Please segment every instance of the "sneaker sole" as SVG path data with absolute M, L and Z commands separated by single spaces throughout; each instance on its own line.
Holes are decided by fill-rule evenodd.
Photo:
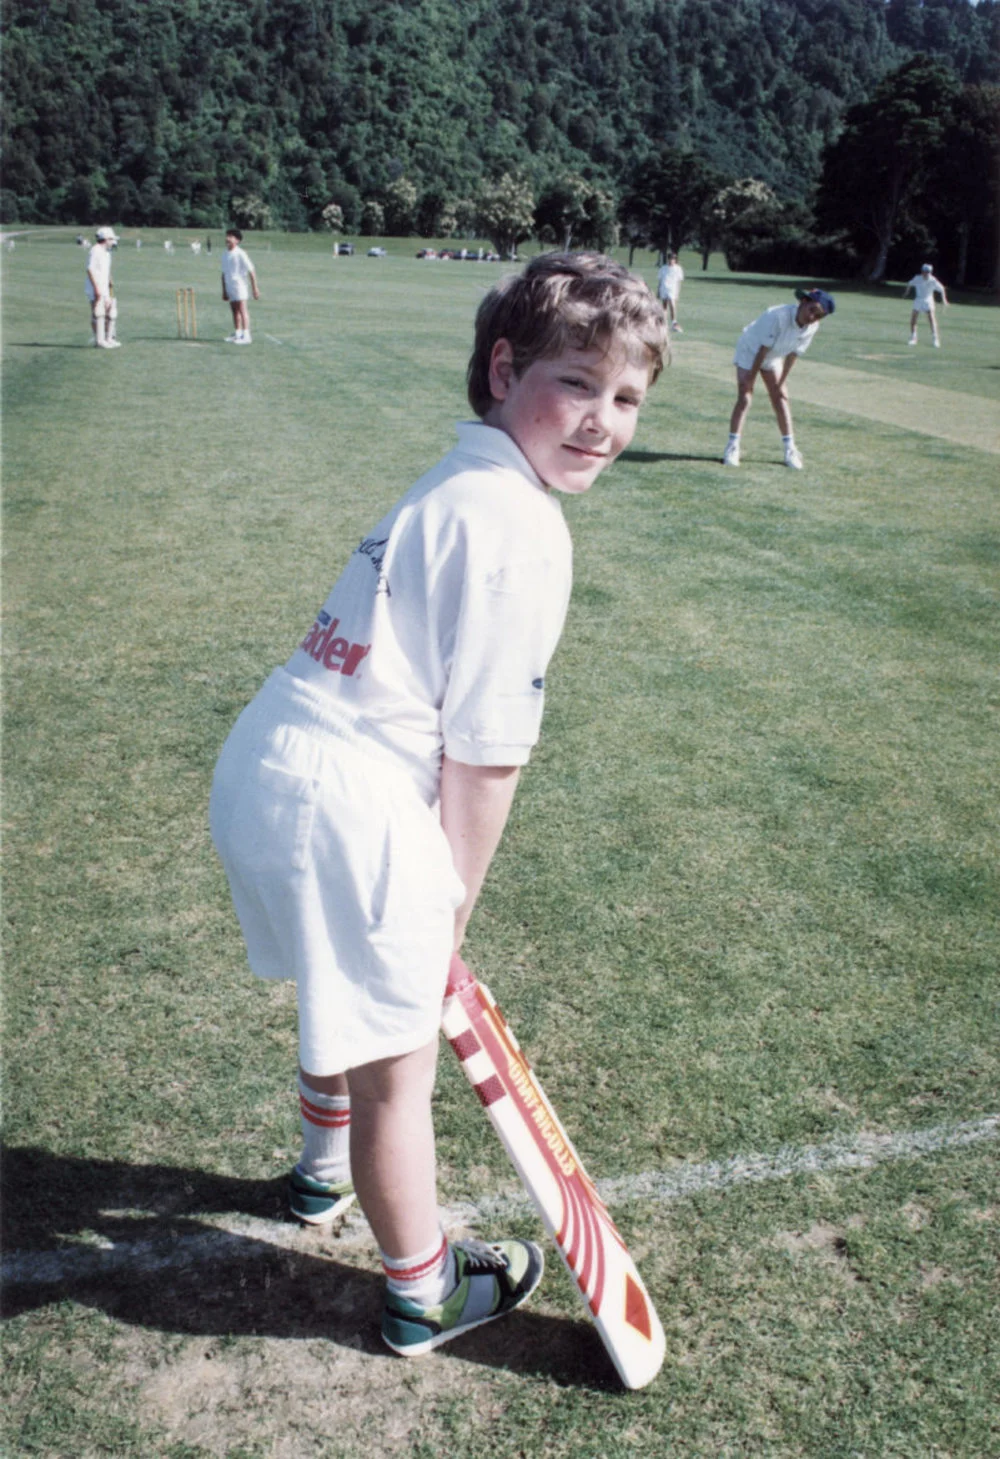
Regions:
M 318 1212 L 306 1212 L 298 1210 L 291 1204 L 289 1208 L 294 1218 L 304 1224 L 314 1226 L 330 1225 L 349 1209 L 356 1199 L 355 1193 L 351 1193 L 336 1200 L 329 1210 Z
M 544 1275 L 544 1255 L 540 1248 L 536 1248 L 539 1258 L 539 1269 L 535 1280 L 516 1305 L 488 1315 L 474 1321 L 434 1335 L 419 1343 L 397 1346 L 382 1332 L 382 1339 L 391 1350 L 404 1357 L 419 1357 L 488 1323 L 502 1318 L 523 1307 L 536 1290 Z

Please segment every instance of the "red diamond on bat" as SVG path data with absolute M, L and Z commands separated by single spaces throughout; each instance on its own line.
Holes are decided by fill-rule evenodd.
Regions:
M 652 1337 L 652 1332 L 648 1306 L 646 1299 L 631 1275 L 626 1275 L 625 1321 L 649 1341 Z

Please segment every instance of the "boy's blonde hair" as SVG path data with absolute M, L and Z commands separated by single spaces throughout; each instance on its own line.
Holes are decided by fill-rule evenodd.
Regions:
M 613 260 L 598 253 L 551 253 L 536 256 L 521 273 L 501 280 L 481 302 L 476 317 L 474 349 L 468 367 L 468 398 L 476 414 L 484 418 L 494 402 L 489 383 L 490 362 L 496 341 L 506 339 L 512 347 L 514 373 L 519 376 L 536 360 L 555 357 L 567 349 L 641 347 L 648 356 L 651 383 L 657 378 L 669 353 L 669 338 L 663 308 L 641 279 Z

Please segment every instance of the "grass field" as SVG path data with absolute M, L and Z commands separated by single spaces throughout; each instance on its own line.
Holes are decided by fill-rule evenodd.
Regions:
M 998 313 L 961 294 L 942 316 L 943 350 L 906 348 L 909 308 L 895 291 L 846 290 L 790 381 L 804 472 L 786 471 L 766 401 L 754 403 L 739 472 L 719 466 L 731 403 L 730 350 L 740 327 L 798 283 L 687 267 L 675 361 L 653 391 L 632 447 L 586 498 L 566 503 L 576 551 L 574 602 L 550 676 L 545 727 L 467 942 L 468 960 L 493 988 L 635 1253 L 667 1329 L 668 1361 L 651 1389 L 624 1394 L 556 1259 L 529 1310 L 411 1365 L 380 1347 L 376 1252 L 360 1216 L 326 1237 L 284 1220 L 280 1179 L 297 1154 L 294 997 L 250 977 L 205 820 L 211 769 L 231 722 L 272 667 L 286 659 L 358 538 L 453 439 L 474 309 L 498 266 L 417 262 L 408 241 L 382 259 L 332 259 L 323 239 L 250 238 L 262 289 L 252 349 L 228 348 L 217 256 L 124 243 L 115 257 L 122 350 L 90 350 L 80 248 L 54 229 L 4 252 L 5 760 L 5 1453 L 60 1459 L 350 1459 L 393 1454 L 426 1459 L 744 1459 L 986 1459 L 1000 1454 L 998 920 Z M 442 1061 L 437 1102 L 442 1201 L 452 1229 L 538 1231 L 512 1173 L 451 1057 Z M 176 339 L 174 289 L 196 287 L 200 340 Z

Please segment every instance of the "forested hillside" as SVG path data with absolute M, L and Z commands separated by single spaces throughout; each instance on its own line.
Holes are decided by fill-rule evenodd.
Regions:
M 818 180 L 823 147 L 839 134 L 847 108 L 866 99 L 885 75 L 919 50 L 946 61 L 960 82 L 1000 81 L 1000 4 L 993 0 L 759 0 L 4 0 L 3 218 L 7 219 L 218 226 L 239 207 L 243 221 L 298 229 L 321 226 L 325 207 L 335 203 L 344 228 L 435 233 L 461 225 L 483 183 L 507 173 L 524 178 L 538 193 L 565 175 L 583 178 L 615 199 L 642 158 L 668 147 L 695 151 L 722 175 L 760 178 L 786 199 L 804 199 Z

